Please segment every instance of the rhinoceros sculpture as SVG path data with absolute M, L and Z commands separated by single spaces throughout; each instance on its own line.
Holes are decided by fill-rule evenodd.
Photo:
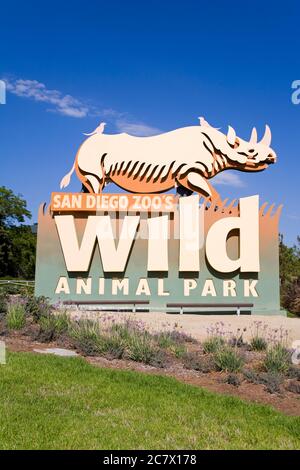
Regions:
M 105 184 L 112 182 L 127 191 L 141 193 L 157 193 L 169 190 L 179 185 L 212 199 L 217 198 L 218 194 L 208 181 L 219 173 L 227 169 L 232 169 L 249 172 L 263 170 L 276 161 L 276 153 L 270 148 L 271 140 L 271 131 L 267 125 L 262 141 L 257 142 L 257 131 L 253 128 L 250 140 L 246 141 L 237 137 L 234 129 L 229 126 L 227 136 L 207 123 L 204 118 L 200 118 L 200 125 L 181 128 L 165 133 L 149 137 L 138 137 L 129 135 L 125 133 L 110 135 L 103 133 L 104 125 L 100 125 L 82 144 L 78 151 L 72 169 L 61 181 L 60 188 L 68 187 L 72 173 L 76 170 L 77 176 L 90 193 L 101 193 Z

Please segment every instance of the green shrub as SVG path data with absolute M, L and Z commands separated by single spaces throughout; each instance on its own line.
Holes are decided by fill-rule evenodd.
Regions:
M 288 378 L 293 379 L 297 379 L 300 383 L 300 367 L 298 367 L 294 365 L 290 365 L 289 369 L 287 373 Z
M 141 322 L 137 322 L 130 319 L 124 322 L 113 324 L 111 328 L 111 334 L 117 344 L 118 340 L 123 351 L 123 356 L 137 362 L 140 362 L 157 367 L 165 367 L 168 362 L 168 358 L 166 352 L 162 349 L 174 348 L 175 355 L 181 352 L 174 342 L 171 335 L 167 333 L 155 334 L 154 335 L 145 329 L 145 325 Z
M 189 334 L 174 328 L 175 329 L 171 330 L 170 334 L 173 340 L 178 343 L 197 343 L 198 341 L 193 337 Z
M 236 387 L 240 386 L 241 382 L 241 381 L 237 374 L 231 373 L 226 377 L 225 382 Z
M 141 322 L 137 322 L 133 320 L 129 319 L 128 318 L 125 322 L 115 323 L 111 325 L 110 330 L 111 332 L 116 334 L 121 338 L 127 343 L 129 343 L 130 342 L 132 337 L 137 336 L 151 336 L 149 332 L 145 329 L 144 324 Z
M 120 359 L 124 356 L 126 346 L 122 338 L 116 334 L 102 334 L 104 335 L 99 334 L 95 345 L 97 352 L 101 355 L 103 355 L 111 359 Z
M 214 361 L 212 357 L 207 355 L 205 356 L 201 356 L 196 352 L 188 352 L 184 355 L 183 359 L 183 363 L 185 368 L 194 370 L 198 371 L 202 373 L 208 373 L 214 370 L 215 370 L 215 366 Z
M 99 354 L 99 347 L 101 350 L 101 338 L 99 324 L 93 321 L 87 320 L 82 320 L 77 323 L 71 323 L 69 331 L 70 336 L 74 341 L 76 346 L 86 355 L 91 356 Z
M 128 358 L 134 361 L 138 362 L 142 362 L 149 365 L 153 364 L 157 355 L 160 350 L 159 349 L 149 334 L 145 332 L 146 333 L 140 334 L 132 334 L 129 341 L 127 345 L 127 352 Z
M 238 335 L 234 335 L 228 340 L 228 344 L 233 347 L 243 348 L 247 346 L 247 343 L 244 341 L 243 336 L 242 334 Z
M 283 382 L 283 375 L 276 372 L 268 372 L 266 373 L 260 373 L 258 376 L 258 381 L 265 386 L 265 390 L 271 394 L 276 393 L 280 393 L 280 386 Z
M 16 284 L 5 284 L 1 286 L 1 289 L 7 296 L 12 295 L 20 295 L 21 291 L 22 291 L 23 294 L 23 287 L 20 286 Z
M 21 300 L 17 299 L 16 299 L 9 301 L 7 308 L 7 313 L 6 317 L 7 327 L 12 330 L 18 330 L 24 327 L 25 326 L 26 318 L 24 305 Z
M 82 351 L 85 355 L 90 356 L 101 355 L 106 357 L 119 359 L 124 355 L 125 349 L 125 341 L 119 336 L 115 330 L 103 333 L 102 334 L 98 322 L 87 320 L 83 320 L 77 323 L 71 323 L 69 330 L 70 337 L 74 340 L 76 347 Z
M 172 351 L 176 358 L 179 358 L 177 359 L 184 357 L 187 352 L 186 346 L 183 344 L 175 344 L 169 349 Z
M 182 331 L 175 328 L 174 329 L 162 332 L 158 332 L 155 336 L 157 336 L 159 341 L 164 341 L 164 340 L 173 344 L 195 343 L 198 341 L 191 336 L 183 331 Z
M 250 346 L 252 350 L 257 351 L 265 351 L 267 348 L 267 342 L 263 337 L 259 336 L 255 336 L 251 339 L 250 344 Z
M 119 359 L 125 357 L 137 362 L 141 362 L 158 367 L 164 367 L 167 361 L 167 356 L 155 343 L 150 333 L 139 328 L 131 322 L 126 322 L 112 325 L 102 333 L 98 323 L 88 320 L 72 324 L 70 328 L 70 336 L 74 341 L 76 346 L 86 355 L 101 355 L 106 357 Z
M 62 313 L 54 314 L 53 313 L 46 316 L 42 316 L 39 321 L 39 325 L 40 329 L 39 334 L 39 340 L 46 342 L 52 341 L 58 338 L 63 334 L 67 333 L 69 325 L 69 320 L 66 314 Z
M 183 332 L 176 329 L 172 329 L 174 330 L 170 330 L 154 333 L 152 336 L 154 340 L 160 348 L 167 349 L 171 349 L 175 354 L 178 358 L 182 352 L 186 351 L 185 350 L 184 344 L 188 342 L 196 342 L 196 340 L 189 335 Z M 178 357 L 177 355 L 178 352 Z
M 158 346 L 158 347 L 166 350 L 170 350 L 174 353 L 176 357 L 180 357 L 186 350 L 184 343 L 186 342 L 180 334 L 177 335 L 177 332 L 172 330 L 173 331 L 166 331 L 158 332 L 154 334 L 150 335 Z
M 300 382 L 296 380 L 293 380 L 289 382 L 286 388 L 289 391 L 296 394 L 300 394 Z
M 280 393 L 280 386 L 283 382 L 283 378 L 282 374 L 278 374 L 277 372 L 270 372 L 258 373 L 250 369 L 248 370 L 243 370 L 243 374 L 246 380 L 252 383 L 257 384 L 261 384 L 265 386 L 265 390 L 271 393 Z
M 209 353 L 216 353 L 221 347 L 225 345 L 225 341 L 222 337 L 218 336 L 213 336 L 209 338 L 202 343 L 203 350 L 206 354 Z
M 6 315 L 7 311 L 8 297 L 7 293 L 3 290 L 1 290 L 0 293 L 0 319 L 4 317 Z
M 170 331 L 162 331 L 164 332 L 159 332 L 157 333 L 153 336 L 159 347 L 166 349 L 173 347 L 177 344 L 176 343 L 173 338 Z
M 247 328 L 242 328 L 244 329 L 239 328 L 238 327 L 236 331 L 233 335 L 231 332 L 231 336 L 228 341 L 228 344 L 232 347 L 244 348 L 248 346 L 247 344 L 248 343 L 244 341 L 244 334 L 247 330 Z
M 242 370 L 245 379 L 250 382 L 255 384 L 259 384 L 260 383 L 259 374 L 251 369 L 243 369 L 243 372 Z
M 243 357 L 237 352 L 237 350 L 227 346 L 221 350 L 220 347 L 214 355 L 214 359 L 215 363 L 217 369 L 221 371 L 232 372 L 238 372 L 243 365 L 244 361 Z
M 49 316 L 53 309 L 49 302 L 49 298 L 42 296 L 36 297 L 33 295 L 27 297 L 25 306 L 26 312 L 26 314 L 32 316 L 34 321 L 38 322 L 42 317 L 46 317 Z
M 264 367 L 267 372 L 280 373 L 286 374 L 289 370 L 290 364 L 290 355 L 288 351 L 280 344 L 276 344 L 267 350 L 265 358 L 263 362 Z
M 165 351 L 161 349 L 155 348 L 148 364 L 154 367 L 163 368 L 169 365 L 169 359 Z

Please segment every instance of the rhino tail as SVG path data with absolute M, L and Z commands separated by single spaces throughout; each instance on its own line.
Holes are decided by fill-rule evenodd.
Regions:
M 75 163 L 74 163 L 72 168 L 62 179 L 60 183 L 60 188 L 62 189 L 68 186 L 70 182 L 71 177 L 75 169 Z

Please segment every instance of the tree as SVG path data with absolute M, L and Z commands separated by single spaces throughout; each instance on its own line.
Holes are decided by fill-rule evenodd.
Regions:
M 0 227 L 10 227 L 18 223 L 25 223 L 25 217 L 31 218 L 31 212 L 26 208 L 27 204 L 21 195 L 15 195 L 12 190 L 9 189 L 4 186 L 0 187 Z
M 28 279 L 34 278 L 35 262 L 36 236 L 31 232 L 31 227 L 27 225 L 23 225 L 26 217 L 31 219 L 31 213 L 27 208 L 27 204 L 21 195 L 15 195 L 12 190 L 2 186 L 0 189 L 0 277 L 18 277 Z
M 284 243 L 282 234 L 281 236 L 280 234 L 279 247 L 280 278 L 281 305 L 288 310 L 293 313 L 300 315 L 300 236 L 297 237 L 297 244 L 292 247 L 287 247 Z

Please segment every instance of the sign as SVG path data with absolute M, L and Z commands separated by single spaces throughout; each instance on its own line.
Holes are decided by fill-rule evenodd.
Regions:
M 211 126 L 201 117 L 199 126 L 192 126 L 152 137 L 134 137 L 127 134 L 106 135 L 103 123 L 82 143 L 71 170 L 61 181 L 61 189 L 68 186 L 72 174 L 75 170 L 86 192 L 76 193 L 52 192 L 50 206 L 42 205 L 39 212 L 36 281 L 36 295 L 46 295 L 54 301 L 114 303 L 127 303 L 146 302 L 151 310 L 164 309 L 173 304 L 204 304 L 216 309 L 218 304 L 253 304 L 252 313 L 280 314 L 279 297 L 278 249 L 278 222 L 281 208 L 261 204 L 257 195 L 230 202 L 221 200 L 209 181 L 219 172 L 228 169 L 247 171 L 261 171 L 276 161 L 276 154 L 270 147 L 271 133 L 268 127 L 262 140 L 258 142 L 255 128 L 248 143 L 237 137 L 231 126 L 226 136 Z M 131 192 L 111 194 L 102 191 L 110 181 Z M 162 193 L 175 187 L 177 194 Z M 189 196 L 180 197 L 183 192 Z

